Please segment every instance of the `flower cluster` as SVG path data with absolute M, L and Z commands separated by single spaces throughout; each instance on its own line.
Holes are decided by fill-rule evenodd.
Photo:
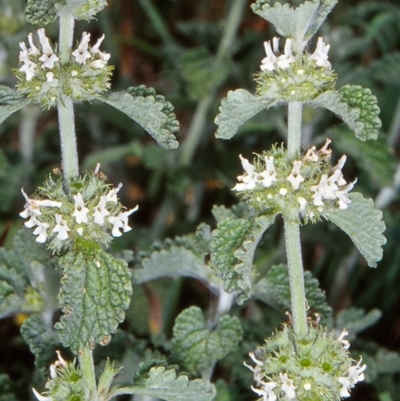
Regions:
M 283 53 L 279 53 L 279 38 L 275 37 L 272 40 L 272 46 L 270 41 L 264 42 L 266 57 L 262 59 L 260 68 L 262 72 L 256 75 L 258 85 L 257 92 L 260 96 L 265 96 L 272 97 L 286 101 L 306 101 L 314 98 L 326 90 L 333 89 L 336 79 L 336 75 L 331 69 L 331 65 L 328 59 L 328 53 L 330 46 L 325 44 L 321 36 L 318 40 L 315 52 L 311 55 L 306 53 L 300 56 L 294 56 L 292 50 L 292 39 L 286 39 Z
M 51 401 L 59 399 L 77 399 L 81 400 L 85 399 L 86 390 L 84 381 L 81 370 L 75 366 L 75 361 L 71 362 L 65 361 L 61 356 L 59 351 L 56 351 L 58 358 L 50 367 L 50 377 L 45 386 L 47 395 L 41 395 L 33 388 L 33 392 L 37 400 L 42 401 Z
M 327 148 L 331 140 L 327 139 L 326 144 L 318 151 L 314 145 L 304 155 L 300 155 L 293 160 L 289 160 L 285 149 L 274 147 L 270 152 L 266 152 L 262 155 L 257 155 L 253 165 L 240 155 L 241 162 L 245 173 L 237 177 L 239 181 L 233 189 L 238 192 L 251 206 L 262 212 L 281 213 L 287 218 L 292 218 L 298 221 L 302 218 L 307 221 L 309 219 L 313 221 L 318 219 L 325 211 L 337 208 L 346 209 L 351 202 L 349 192 L 353 187 L 356 181 L 347 183 L 343 176 L 342 169 L 346 160 L 346 155 L 342 156 L 338 163 L 332 167 L 330 162 L 331 156 L 331 150 Z
M 23 92 L 36 103 L 48 108 L 57 104 L 62 94 L 70 97 L 76 101 L 89 100 L 108 89 L 112 67 L 106 66 L 110 58 L 110 53 L 102 52 L 99 48 L 104 39 L 104 35 L 91 47 L 89 43 L 91 34 L 84 32 L 76 50 L 71 53 L 71 59 L 65 63 L 60 63 L 60 58 L 53 49 L 43 27 L 37 31 L 40 49 L 34 44 L 32 32 L 28 35 L 29 49 L 24 42 L 19 43 L 21 50 L 19 56 L 21 65 L 19 69 L 14 71 L 19 81 L 18 90 Z
M 19 215 L 28 221 L 24 223 L 27 228 L 34 228 L 33 232 L 38 243 L 48 243 L 49 248 L 58 251 L 69 248 L 77 239 L 83 237 L 93 240 L 105 246 L 115 237 L 121 236 L 123 232 L 127 232 L 131 230 L 128 222 L 129 216 L 137 210 L 138 206 L 126 211 L 119 202 L 117 196 L 122 184 L 114 188 L 104 182 L 104 177 L 96 168 L 95 172 L 73 180 L 69 184 L 70 194 L 64 192 L 62 178 L 54 182 L 50 177 L 43 187 L 39 188 L 34 199 L 29 198 L 27 194 L 22 190 L 23 195 L 26 200 L 25 209 Z
M 323 328 L 310 326 L 307 333 L 300 338 L 295 335 L 289 327 L 285 326 L 283 330 L 266 340 L 265 345 L 257 348 L 255 352 L 249 354 L 255 366 L 244 363 L 254 374 L 255 387 L 251 387 L 254 392 L 263 398 L 263 401 L 289 400 L 294 399 L 306 401 L 313 401 L 317 399 L 322 399 L 326 401 L 336 401 L 343 397 L 350 397 L 350 391 L 356 383 L 364 380 L 364 372 L 366 365 L 361 365 L 362 359 L 357 362 L 350 358 L 348 351 L 349 343 L 342 338 L 348 333 L 344 330 L 337 340 Z

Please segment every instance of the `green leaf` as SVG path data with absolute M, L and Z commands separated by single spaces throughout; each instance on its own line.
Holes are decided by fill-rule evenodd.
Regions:
M 178 143 L 173 133 L 179 130 L 179 124 L 173 112 L 173 107 L 170 102 L 166 101 L 164 97 L 156 94 L 153 88 L 147 88 L 143 85 L 136 87 L 132 87 L 124 91 L 112 93 L 97 98 L 121 111 L 142 126 L 160 145 L 166 149 L 174 149 L 178 147 Z
M 217 361 L 221 359 L 227 354 L 235 349 L 242 336 L 242 330 L 239 320 L 235 317 L 231 317 L 226 315 L 221 318 L 217 327 L 212 330 L 208 327 L 200 308 L 196 307 L 190 307 L 182 312 L 176 319 L 173 331 L 173 357 L 176 358 L 186 371 L 194 375 L 200 375 L 209 371 Z
M 376 97 L 372 94 L 370 90 L 357 86 L 346 85 L 338 91 L 327 91 L 320 95 L 316 98 L 307 102 L 309 104 L 315 107 L 323 107 L 333 112 L 345 122 L 352 131 L 354 131 L 357 138 L 363 141 L 378 138 L 379 130 L 381 126 L 381 122 L 378 116 L 380 111 L 378 106 Z
M 129 394 L 134 394 L 157 398 L 169 401 L 212 401 L 216 394 L 215 388 L 209 381 L 197 379 L 193 380 L 189 380 L 188 377 L 183 375 L 177 376 L 175 370 L 171 369 L 166 370 L 166 367 L 153 367 L 148 373 L 148 377 L 139 384 L 141 385 L 130 388 Z
M 382 246 L 386 243 L 386 239 L 383 235 L 385 228 L 385 224 L 382 218 L 382 212 L 374 208 L 374 202 L 370 199 L 365 199 L 360 193 L 351 193 L 349 196 L 351 203 L 347 209 L 338 209 L 333 211 L 325 212 L 324 217 L 331 221 L 349 235 L 353 242 L 365 258 L 370 267 L 377 267 L 377 262 L 381 260 L 383 253 Z
M 356 334 L 372 326 L 381 318 L 382 314 L 378 309 L 373 309 L 367 313 L 362 309 L 352 307 L 348 309 L 340 311 L 337 315 L 336 320 L 336 327 L 341 330 L 341 329 L 346 328 L 349 333 L 349 340 L 354 339 Z
M 23 310 L 23 301 L 14 291 L 13 287 L 4 281 L 0 281 L 0 319 L 14 314 L 19 312 Z
M 392 374 L 400 372 L 400 354 L 396 352 L 387 350 L 380 348 L 374 359 L 374 364 L 375 368 L 379 374 Z
M 25 320 L 21 327 L 21 334 L 28 345 L 31 351 L 35 356 L 35 364 L 42 372 L 46 377 L 48 368 L 52 362 L 56 359 L 56 350 L 60 349 L 60 345 L 58 337 L 55 333 L 46 326 L 39 314 L 34 314 Z
M 270 107 L 276 103 L 276 101 L 272 99 L 259 97 L 251 94 L 247 91 L 243 89 L 239 89 L 234 91 L 229 91 L 227 97 L 223 99 L 219 111 L 220 111 L 215 119 L 215 123 L 218 127 L 216 134 L 216 138 L 229 139 L 234 136 L 240 127 L 248 120 L 257 114 L 262 110 Z
M 392 85 L 400 86 L 400 76 L 399 72 L 400 58 L 400 52 L 396 52 L 384 56 L 373 63 L 371 67 L 374 78 L 378 80 L 386 83 Z
M 275 216 L 263 216 L 250 219 L 229 219 L 223 220 L 218 224 L 217 229 L 213 231 L 213 238 L 211 244 L 211 262 L 217 273 L 224 281 L 224 288 L 228 293 L 237 292 L 238 298 L 238 303 L 241 304 L 251 296 L 253 261 L 254 255 L 257 245 L 266 229 L 273 223 Z
M 214 59 L 206 48 L 202 47 L 189 50 L 185 52 L 182 58 L 182 65 L 181 65 L 183 77 L 187 83 L 187 88 L 189 93 L 189 97 L 194 100 L 198 100 L 208 95 L 210 91 L 214 90 L 220 86 L 228 75 L 230 67 L 229 61 L 227 60 L 217 64 Z
M 76 7 L 73 13 L 74 18 L 78 20 L 85 20 L 87 21 L 95 17 L 96 14 L 103 10 L 106 5 L 107 7 L 107 0 L 83 0 L 85 1 L 77 0 L 72 0 L 81 4 L 80 6 Z M 66 1 L 67 1 L 71 2 L 71 0 Z
M 46 25 L 55 21 L 57 17 L 57 5 L 63 4 L 63 1 L 51 0 L 28 0 L 25 12 L 27 21 L 32 24 L 42 26 Z
M 75 353 L 84 348 L 94 348 L 96 342 L 106 346 L 111 339 L 110 333 L 114 333 L 119 323 L 124 320 L 124 312 L 129 306 L 132 290 L 129 271 L 126 262 L 115 258 L 101 249 L 89 249 L 82 251 L 70 251 L 59 260 L 64 275 L 61 281 L 61 290 L 59 296 L 59 301 L 63 315 L 55 327 L 59 332 L 62 343 L 67 346 Z
M 287 3 L 283 4 L 275 1 L 272 6 L 270 0 L 257 0 L 251 7 L 254 12 L 274 25 L 279 34 L 287 38 L 293 38 L 299 44 L 307 40 L 315 34 L 333 8 L 336 4 L 338 0 L 319 0 L 307 1 L 301 4 L 297 7 L 293 7 Z
M 276 303 L 286 309 L 291 309 L 291 297 L 288 270 L 287 266 L 281 264 L 271 267 L 265 278 L 261 280 L 254 287 L 253 294 L 258 298 L 269 304 Z M 320 289 L 319 282 L 316 278 L 313 277 L 311 271 L 304 271 L 304 280 L 307 302 L 309 306 L 309 313 L 312 315 L 317 312 L 321 318 L 322 324 L 326 325 L 330 325 L 332 320 L 332 309 L 327 303 L 325 293 Z
M 7 118 L 12 114 L 20 109 L 29 103 L 29 100 L 23 95 L 19 92 L 8 87 L 0 84 L 0 125 Z
M 17 399 L 12 390 L 13 385 L 12 384 L 11 380 L 9 379 L 8 375 L 4 374 L 0 374 L 0 401 L 17 401 Z

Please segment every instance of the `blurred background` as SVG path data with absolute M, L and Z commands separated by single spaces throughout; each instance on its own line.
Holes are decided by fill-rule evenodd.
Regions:
M 199 223 L 204 222 L 215 228 L 216 224 L 211 211 L 214 204 L 229 206 L 239 203 L 231 189 L 242 170 L 238 154 L 251 159 L 253 152 L 259 153 L 286 140 L 286 109 L 281 107 L 262 112 L 244 125 L 231 141 L 215 139 L 215 118 L 222 99 L 230 89 L 244 88 L 255 93 L 254 76 L 264 55 L 263 42 L 277 35 L 272 26 L 250 10 L 251 0 L 109 0 L 107 8 L 88 24 L 84 21 L 77 21 L 75 42 L 79 41 L 82 31 L 90 31 L 93 41 L 105 33 L 102 50 L 112 53 L 110 63 L 115 66 L 112 84 L 113 92 L 142 84 L 152 87 L 174 105 L 181 130 L 176 134 L 181 146 L 176 150 L 165 151 L 138 125 L 118 111 L 101 102 L 85 103 L 76 106 L 76 121 L 81 171 L 92 170 L 98 162 L 111 183 L 124 185 L 119 195 L 128 209 L 139 203 L 139 211 L 130 217 L 133 230 L 114 242 L 112 252 L 135 251 L 133 265 L 165 239 L 194 232 Z M 395 1 L 340 0 L 319 33 L 330 46 L 329 59 L 338 75 L 337 87 L 349 84 L 366 86 L 377 96 L 383 125 L 378 141 L 361 142 L 330 112 L 319 109 L 305 108 L 303 148 L 322 145 L 327 137 L 332 139 L 333 160 L 345 153 L 348 157 L 344 172 L 347 181 L 359 178 L 355 190 L 374 200 L 383 213 L 387 228 L 383 259 L 376 269 L 369 268 L 346 235 L 326 221 L 302 228 L 304 266 L 318 280 L 332 310 L 332 325 L 340 326 L 342 322 L 361 321 L 352 347 L 371 356 L 373 361 L 369 379 L 353 391 L 351 400 L 400 400 L 400 312 L 400 200 L 399 196 L 400 178 L 400 3 Z M 0 243 L 5 248 L 11 248 L 13 236 L 23 223 L 18 215 L 24 203 L 20 188 L 31 194 L 55 168 L 60 168 L 60 148 L 56 109 L 42 111 L 30 105 L 7 119 L 0 127 Z M 194 304 L 206 310 L 213 301 L 213 295 L 201 282 L 187 278 L 158 280 L 135 288 L 132 304 L 122 328 L 140 340 L 169 338 L 175 316 L 186 307 Z M 29 387 L 34 370 L 34 359 L 18 331 L 25 315 L 4 315 L 0 325 L 0 373 L 8 374 L 18 400 L 30 399 Z M 26 23 L 24 14 L 25 0 L 0 3 L 0 83 L 13 87 L 16 83 L 11 71 L 18 66 L 19 43 L 38 28 Z M 233 311 L 241 317 L 246 339 L 243 349 L 262 343 L 265 336 L 286 319 L 284 311 L 256 299 Z M 267 231 L 257 252 L 255 263 L 261 277 L 273 264 L 284 261 L 282 226 L 280 219 Z M 233 371 L 242 369 L 240 360 L 236 368 L 230 369 L 228 360 L 215 370 L 216 376 L 233 382 L 239 399 L 257 396 L 248 392 L 251 375 Z M 46 26 L 47 35 L 57 42 L 57 24 Z M 317 38 L 313 38 L 310 49 L 313 53 Z M 258 327 L 250 327 L 255 319 Z

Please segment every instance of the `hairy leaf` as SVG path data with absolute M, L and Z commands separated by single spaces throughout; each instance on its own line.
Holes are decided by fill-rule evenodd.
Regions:
M 70 251 L 60 259 L 59 263 L 63 270 L 64 275 L 61 281 L 61 290 L 59 296 L 59 301 L 63 315 L 55 327 L 59 332 L 62 343 L 67 346 L 75 353 L 84 348 L 94 348 L 96 342 L 106 346 L 111 339 L 110 333 L 114 333 L 119 323 L 124 320 L 124 311 L 128 308 L 132 291 L 129 272 L 126 262 L 115 258 L 101 249 L 86 248 L 86 250 Z
M 212 401 L 216 393 L 215 388 L 209 381 L 197 379 L 193 380 L 189 380 L 188 377 L 183 375 L 177 376 L 175 370 L 162 367 L 153 367 L 148 373 L 147 378 L 143 380 L 140 384 L 129 389 L 129 393 L 162 399 L 168 401 Z
M 187 83 L 187 88 L 189 93 L 189 97 L 194 100 L 198 100 L 208 95 L 211 90 L 213 90 L 221 85 L 228 74 L 230 65 L 228 59 L 224 62 L 216 64 L 214 59 L 206 48 L 202 47 L 189 50 L 183 55 L 182 62 L 182 71 L 183 77 Z
M 374 78 L 390 85 L 395 85 L 400 86 L 400 76 L 399 72 L 400 58 L 400 52 L 396 52 L 385 56 L 379 59 L 374 63 L 372 65 L 372 71 Z
M 363 141 L 377 138 L 381 126 L 381 122 L 378 116 L 380 111 L 377 102 L 376 98 L 369 89 L 365 89 L 359 86 L 353 86 L 347 85 L 341 88 L 339 92 L 335 91 L 327 91 L 320 95 L 316 98 L 306 102 L 315 107 L 323 107 L 333 112 L 345 122 L 352 131 L 354 131 L 357 138 Z
M 96 14 L 103 10 L 104 7 L 107 6 L 107 0 L 86 0 L 84 1 L 78 0 L 79 3 L 84 3 L 74 9 L 73 14 L 74 18 L 80 20 L 85 20 L 87 21 L 95 17 Z M 72 0 L 67 0 L 67 2 L 70 1 Z
M 319 0 L 307 1 L 301 4 L 297 7 L 293 7 L 287 3 L 283 4 L 275 2 L 271 5 L 271 0 L 257 0 L 251 7 L 254 12 L 274 25 L 278 33 L 285 37 L 292 38 L 299 44 L 307 40 L 315 34 L 333 8 L 336 4 L 338 0 Z
M 170 249 L 153 252 L 150 257 L 143 260 L 141 268 L 133 270 L 133 281 L 138 284 L 163 277 L 192 277 L 202 281 L 213 287 L 221 287 L 220 279 L 216 277 L 212 269 L 206 265 L 203 257 L 199 257 L 190 250 L 182 247 L 172 246 Z
M 190 307 L 182 312 L 176 319 L 173 331 L 173 357 L 177 359 L 186 371 L 194 375 L 200 375 L 209 371 L 217 361 L 223 358 L 226 354 L 235 349 L 242 336 L 242 331 L 239 320 L 235 317 L 231 317 L 226 315 L 221 318 L 216 328 L 210 330 L 200 308 L 196 307 Z
M 227 97 L 223 99 L 219 111 L 220 111 L 215 119 L 215 123 L 218 127 L 216 134 L 216 138 L 229 139 L 235 135 L 240 127 L 248 120 L 264 109 L 270 107 L 276 103 L 273 99 L 259 97 L 251 94 L 247 91 L 243 89 L 239 89 L 234 91 L 229 91 Z
M 57 17 L 57 5 L 60 5 L 64 3 L 64 1 L 50 0 L 28 0 L 25 12 L 27 21 L 32 24 L 42 26 L 46 25 L 55 21 Z
M 392 374 L 400 372 L 400 354 L 396 352 L 387 350 L 381 348 L 378 352 L 375 357 L 374 365 L 376 370 L 381 374 Z
M 238 303 L 241 304 L 251 296 L 253 259 L 257 245 L 266 229 L 273 223 L 275 216 L 261 216 L 250 220 L 246 219 L 229 219 L 223 220 L 218 224 L 217 229 L 213 231 L 213 238 L 211 244 L 211 262 L 217 273 L 224 281 L 224 289 L 229 293 L 236 292 L 238 295 Z
M 59 349 L 60 345 L 58 337 L 55 332 L 49 329 L 45 324 L 39 314 L 33 314 L 26 320 L 24 322 L 21 327 L 21 333 L 26 343 L 28 344 L 31 351 L 35 356 L 35 364 L 42 372 L 47 377 L 47 370 L 51 363 L 56 359 L 56 355 L 55 351 Z
M 0 281 L 0 319 L 14 314 L 23 310 L 23 299 L 17 295 L 14 291 L 13 287 L 4 281 Z
M 29 103 L 29 100 L 23 95 L 19 92 L 8 87 L 0 84 L 0 125 L 7 118 L 12 114 L 20 109 Z
M 111 93 L 107 95 L 100 96 L 99 99 L 121 111 L 142 126 L 160 145 L 166 149 L 174 149 L 178 147 L 178 143 L 173 133 L 179 130 L 179 124 L 173 112 L 173 107 L 170 102 L 166 101 L 164 97 L 156 94 L 153 88 L 147 88 L 143 85 L 129 88 L 126 91 Z
M 276 303 L 286 309 L 291 309 L 291 298 L 289 277 L 288 273 L 288 269 L 286 265 L 274 265 L 268 272 L 265 278 L 254 286 L 254 295 L 267 303 Z M 315 313 L 319 314 L 324 325 L 330 325 L 332 320 L 332 309 L 327 303 L 326 296 L 319 286 L 319 281 L 313 277 L 311 271 L 304 271 L 304 279 L 307 302 L 309 306 L 309 312 L 311 315 Z
M 230 209 L 222 205 L 213 205 L 212 212 L 213 216 L 218 223 L 224 220 L 229 219 L 244 218 L 248 219 L 249 218 L 254 217 L 254 213 L 248 206 L 244 201 L 235 205 L 233 205 Z
M 333 211 L 325 212 L 324 217 L 331 221 L 349 235 L 353 242 L 365 258 L 370 267 L 377 267 L 377 262 L 381 260 L 383 252 L 382 247 L 386 242 L 386 238 L 382 234 L 385 229 L 385 224 L 382 218 L 382 212 L 374 208 L 374 202 L 370 199 L 366 199 L 359 193 L 352 193 L 349 195 L 351 202 L 347 209 L 338 209 Z
M 340 311 L 337 315 L 336 320 L 336 327 L 341 330 L 341 329 L 346 328 L 349 333 L 349 340 L 354 339 L 356 334 L 372 326 L 381 318 L 382 314 L 378 309 L 374 309 L 366 313 L 364 309 L 352 308 Z

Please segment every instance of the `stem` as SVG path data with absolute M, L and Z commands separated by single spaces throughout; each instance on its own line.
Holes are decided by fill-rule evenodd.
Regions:
M 79 170 L 77 146 L 73 104 L 73 100 L 63 95 L 62 94 L 58 102 L 58 110 L 60 137 L 62 158 L 62 168 L 65 180 L 68 182 L 70 178 L 75 177 L 79 174 Z M 70 58 L 70 53 L 73 41 L 74 19 L 68 11 L 60 15 L 59 44 L 60 61 L 63 65 L 68 62 Z
M 299 336 L 304 335 L 307 331 L 307 325 L 306 302 L 304 283 L 304 278 L 301 249 L 299 224 L 290 222 L 285 219 L 284 222 L 286 249 L 289 273 L 291 296 L 292 315 L 294 330 L 295 334 Z
M 193 121 L 191 125 L 187 136 L 182 146 L 181 165 L 185 166 L 190 164 L 197 147 L 207 119 L 207 113 L 214 99 L 217 87 L 210 89 L 209 94 L 202 99 L 197 106 Z M 225 28 L 224 33 L 218 48 L 214 63 L 214 67 L 215 71 L 219 70 L 226 57 L 230 54 L 236 35 L 247 0 L 235 0 L 231 5 L 225 24 Z
M 97 390 L 95 375 L 93 359 L 92 350 L 85 348 L 79 356 L 79 360 L 80 366 L 89 396 L 90 401 L 98 401 L 98 397 Z
M 301 136 L 302 114 L 302 102 L 289 102 L 288 105 L 288 154 L 289 158 L 293 157 L 300 151 L 301 141 Z

